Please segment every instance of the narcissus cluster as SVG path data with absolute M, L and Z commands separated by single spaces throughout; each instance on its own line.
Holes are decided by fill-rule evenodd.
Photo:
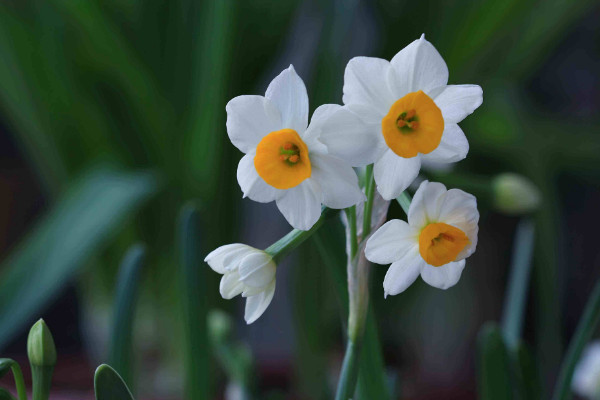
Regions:
M 385 296 L 401 293 L 420 276 L 432 286 L 445 289 L 457 284 L 467 259 L 476 249 L 479 216 L 475 197 L 458 189 L 447 190 L 441 183 L 423 182 L 416 193 L 408 211 L 408 222 L 392 219 L 371 235 L 362 235 L 356 224 L 357 217 L 375 221 L 373 216 L 381 207 L 374 206 L 374 184 L 380 196 L 378 202 L 387 210 L 387 201 L 400 197 L 418 175 L 422 161 L 454 163 L 465 158 L 469 148 L 468 141 L 458 124 L 482 104 L 482 89 L 476 85 L 448 85 L 448 68 L 438 51 L 422 36 L 403 49 L 390 60 L 358 56 L 349 61 L 344 76 L 343 105 L 327 104 L 317 108 L 309 122 L 308 96 L 304 83 L 292 66 L 281 72 L 269 85 L 264 96 L 245 95 L 234 98 L 227 105 L 227 132 L 232 143 L 245 154 L 239 162 L 237 178 L 244 196 L 261 203 L 274 202 L 295 231 L 264 251 L 240 244 L 223 245 L 207 256 L 206 262 L 222 276 L 221 295 L 228 299 L 240 294 L 246 298 L 246 320 L 249 324 L 259 318 L 272 300 L 275 289 L 276 261 L 315 230 L 324 208 L 346 210 L 348 232 L 349 242 L 360 242 L 367 258 L 374 263 L 391 264 L 383 283 Z M 366 167 L 365 179 L 359 180 L 355 167 Z

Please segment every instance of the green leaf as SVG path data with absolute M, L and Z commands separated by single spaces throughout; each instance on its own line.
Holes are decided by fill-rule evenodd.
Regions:
M 493 323 L 487 323 L 482 328 L 479 334 L 478 343 L 478 387 L 480 400 L 513 400 L 511 376 L 511 369 L 510 360 L 500 329 Z
M 132 367 L 133 323 L 135 316 L 135 307 L 142 269 L 144 264 L 146 254 L 146 250 L 144 246 L 140 244 L 136 244 L 129 249 L 122 262 L 120 267 L 113 313 L 112 330 L 110 346 L 109 361 L 115 370 L 119 371 L 124 381 L 131 385 L 133 376 Z
M 117 172 L 104 169 L 97 169 L 84 174 L 82 178 L 75 182 L 30 234 L 4 262 L 0 268 L 3 272 L 0 278 L 0 349 L 4 346 L 33 319 L 39 314 L 48 303 L 97 250 L 101 248 L 140 206 L 142 201 L 150 197 L 157 189 L 157 182 L 154 176 L 146 172 Z
M 102 364 L 96 369 L 94 380 L 94 385 L 96 400 L 133 400 L 133 397 L 125 382 L 115 370 L 106 364 Z
M 210 398 L 210 382 L 209 353 L 207 327 L 207 320 L 208 308 L 206 296 L 206 285 L 207 273 L 210 269 L 203 263 L 200 239 L 201 235 L 201 223 L 199 213 L 193 205 L 187 205 L 182 209 L 179 220 L 178 233 L 179 239 L 180 265 L 179 271 L 180 279 L 180 290 L 184 330 L 185 384 L 185 398 L 191 400 L 201 400 Z
M 2 358 L 0 358 L 0 379 L 4 377 L 10 370 L 14 362 L 12 359 Z
M 0 388 L 0 400 L 16 400 L 16 398 L 7 390 L 3 388 Z
M 17 391 L 19 400 L 27 400 L 27 393 L 21 369 L 18 363 L 11 359 L 4 358 L 0 358 L 0 379 L 10 371 L 8 370 L 12 370 L 13 375 L 15 384 Z
M 600 281 L 598 281 L 587 303 L 582 316 L 578 323 L 577 328 L 572 338 L 564 359 L 562 363 L 552 400 L 568 400 L 571 396 L 571 383 L 574 371 L 577 363 L 585 346 L 591 338 L 600 321 Z
M 542 388 L 539 373 L 536 367 L 535 361 L 528 347 L 523 343 L 519 343 L 516 348 L 513 354 L 513 361 L 517 378 L 519 382 L 519 389 L 521 394 L 520 398 L 524 400 L 538 400 L 542 398 Z

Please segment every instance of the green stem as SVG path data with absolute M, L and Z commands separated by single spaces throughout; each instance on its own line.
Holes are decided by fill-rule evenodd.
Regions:
M 400 205 L 407 216 L 409 212 L 410 206 L 412 199 L 409 193 L 405 190 L 406 191 L 402 192 L 400 196 L 396 199 L 399 204 Z
M 291 231 L 269 247 L 264 251 L 272 256 L 275 262 L 277 263 L 293 250 L 316 232 L 321 226 L 328 215 L 333 210 L 324 207 L 320 218 L 309 231 L 304 231 L 297 229 Z
M 513 246 L 513 254 L 508 289 L 505 297 L 504 312 L 502 323 L 502 328 L 504 337 L 509 348 L 515 349 L 519 341 L 521 335 L 523 319 L 526 304 L 527 290 L 529 285 L 533 251 L 534 245 L 534 222 L 530 219 L 525 219 L 520 221 L 517 230 Z
M 354 395 L 354 393 L 358 376 L 359 365 L 358 358 L 360 352 L 359 345 L 349 339 L 347 345 L 339 381 L 338 384 L 335 400 L 346 400 L 351 399 Z
M 363 240 L 367 238 L 371 231 L 372 210 L 375 190 L 374 191 L 375 186 L 373 174 L 373 164 L 366 167 L 366 181 L 365 192 L 367 199 L 365 203 L 363 217 L 363 223 L 362 236 Z
M 347 218 L 349 232 L 350 250 L 350 258 L 354 258 L 357 252 L 358 247 L 357 244 L 357 234 L 356 211 L 356 206 L 351 206 L 345 210 Z
M 574 370 L 579 360 L 584 347 L 589 341 L 595 329 L 600 321 L 600 280 L 596 285 L 587 303 L 582 317 L 579 322 L 575 333 L 570 343 L 565 358 L 562 363 L 559 375 L 552 400 L 568 400 L 571 396 L 571 382 Z
M 54 366 L 37 366 L 31 365 L 32 379 L 32 400 L 48 400 L 49 398 L 51 385 Z
M 348 261 L 347 273 L 348 283 L 349 306 L 348 325 L 348 342 L 341 373 L 336 394 L 336 400 L 347 400 L 353 398 L 356 387 L 359 367 L 359 361 L 360 349 L 364 334 L 364 328 L 368 310 L 369 296 L 368 288 L 369 268 L 369 263 L 364 254 L 364 243 L 363 241 L 356 256 Z
M 12 371 L 19 400 L 27 400 L 27 392 L 22 372 L 20 367 L 18 363 L 14 362 L 11 366 L 11 371 Z

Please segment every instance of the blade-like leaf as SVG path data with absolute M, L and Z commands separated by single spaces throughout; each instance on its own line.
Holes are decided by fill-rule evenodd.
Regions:
M 4 358 L 0 358 L 0 379 L 7 374 L 9 370 L 12 370 L 15 384 L 17 391 L 19 400 L 27 400 L 27 394 L 21 369 L 18 363 L 11 359 Z M 2 399 L 2 393 L 0 393 L 0 399 Z M 3 397 L 6 398 L 13 398 L 11 397 Z
M 539 372 L 536 367 L 535 361 L 528 347 L 523 343 L 519 343 L 513 354 L 513 362 L 515 366 L 516 374 L 519 380 L 519 389 L 521 393 L 520 398 L 526 400 L 540 400 L 542 397 L 542 388 L 540 380 Z
M 484 325 L 479 334 L 478 343 L 478 387 L 480 400 L 509 400 L 513 399 L 510 364 L 510 359 L 500 330 L 495 324 L 489 323 Z
M 191 400 L 200 400 L 209 398 L 210 381 L 209 356 L 207 325 L 206 277 L 206 273 L 210 269 L 203 264 L 201 253 L 200 238 L 201 225 L 198 211 L 195 207 L 188 205 L 183 208 L 180 215 L 178 231 L 180 252 L 180 276 L 181 304 L 183 308 L 184 328 L 185 337 L 184 344 L 186 348 L 184 352 L 185 362 L 185 398 Z
M 16 398 L 7 390 L 3 388 L 0 388 L 0 400 L 16 400 Z
M 0 349 L 4 346 L 33 319 L 38 316 L 40 312 L 74 274 L 122 225 L 124 221 L 134 213 L 141 203 L 156 191 L 157 183 L 154 176 L 146 172 L 127 173 L 96 169 L 86 174 L 71 187 L 33 231 L 5 261 L 0 268 L 3 272 L 0 278 Z
M 96 400 L 133 400 L 132 394 L 123 380 L 116 371 L 106 364 L 103 364 L 98 367 L 95 373 L 94 384 Z
M 13 360 L 5 358 L 0 358 L 0 379 L 6 375 L 10 370 L 10 369 L 14 362 Z
M 136 299 L 140 282 L 140 277 L 146 253 L 145 246 L 138 244 L 131 247 L 125 256 L 123 260 L 120 268 L 113 313 L 111 342 L 109 359 L 111 364 L 115 370 L 119 371 L 124 381 L 131 385 L 132 381 L 132 333 Z

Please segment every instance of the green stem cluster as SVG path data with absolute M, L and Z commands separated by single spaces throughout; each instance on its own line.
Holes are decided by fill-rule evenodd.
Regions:
M 335 398 L 337 400 L 347 400 L 353 398 L 357 383 L 359 371 L 359 359 L 365 324 L 368 312 L 369 292 L 368 294 L 369 263 L 364 254 L 364 245 L 371 232 L 371 226 L 375 186 L 373 175 L 373 165 L 368 165 L 366 173 L 366 180 L 365 191 L 367 199 L 364 206 L 361 243 L 357 243 L 356 215 L 353 207 L 347 211 L 350 246 L 351 251 L 348 257 L 348 265 L 347 269 L 348 279 L 349 310 L 348 321 L 348 340 Z

